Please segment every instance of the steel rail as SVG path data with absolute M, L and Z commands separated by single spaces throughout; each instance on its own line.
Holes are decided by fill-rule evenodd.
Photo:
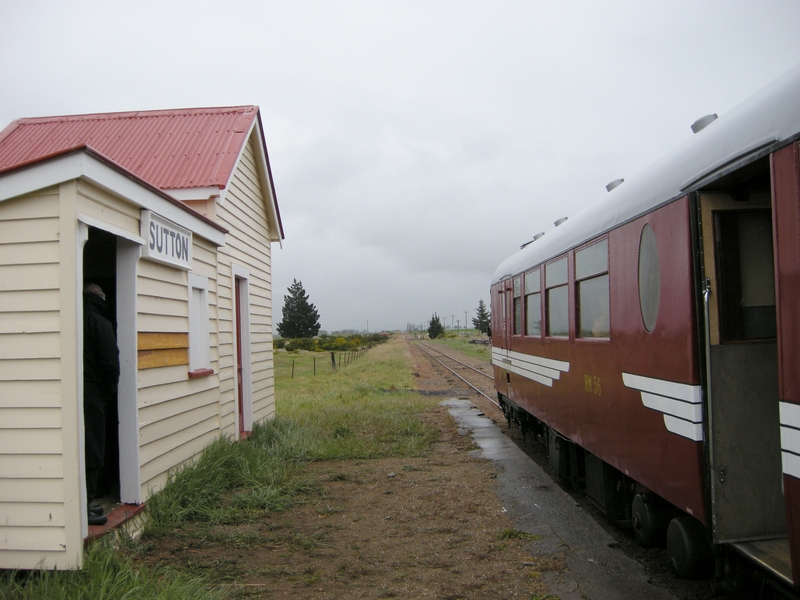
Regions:
M 421 342 L 417 342 L 418 344 L 427 348 L 432 349 L 438 352 L 444 356 L 456 362 L 461 365 L 470 369 L 494 381 L 493 375 L 488 374 L 480 370 L 457 359 L 445 353 L 438 348 L 435 348 Z
M 438 363 L 475 391 L 486 398 L 496 406 L 501 408 L 499 403 L 491 397 L 465 379 L 454 370 L 446 365 L 430 352 L 425 345 L 418 342 L 412 342 L 432 359 Z

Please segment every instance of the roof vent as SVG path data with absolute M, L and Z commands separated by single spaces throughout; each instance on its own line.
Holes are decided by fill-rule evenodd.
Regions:
M 555 227 L 557 227 L 564 223 L 566 220 L 567 222 L 568 217 L 562 217 L 554 222 Z
M 544 235 L 544 232 L 541 232 L 534 235 L 533 239 L 525 243 L 520 246 L 520 249 L 522 249 L 529 245 L 540 238 Z
M 624 178 L 620 178 L 614 180 L 610 182 L 605 186 L 608 193 L 614 189 L 624 182 Z
M 704 116 L 694 122 L 691 127 L 693 133 L 697 133 L 702 130 L 718 118 L 718 116 L 715 112 Z

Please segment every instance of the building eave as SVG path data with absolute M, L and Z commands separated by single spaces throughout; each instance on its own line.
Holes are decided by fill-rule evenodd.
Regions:
M 225 245 L 226 229 L 128 171 L 88 146 L 82 145 L 0 172 L 0 202 L 76 179 L 85 179 L 140 208 L 151 210 L 188 229 L 218 246 Z

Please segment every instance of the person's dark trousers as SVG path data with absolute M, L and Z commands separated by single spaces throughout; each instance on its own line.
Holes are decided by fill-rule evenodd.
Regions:
M 92 503 L 95 497 L 96 490 L 98 481 L 103 469 L 102 467 L 86 467 L 86 474 L 87 500 L 87 505 Z
M 98 483 L 104 467 L 105 441 L 105 410 L 107 393 L 99 382 L 84 380 L 84 417 L 85 439 L 85 457 L 87 500 L 87 510 L 90 525 L 101 525 L 107 523 L 107 518 L 103 515 L 93 514 L 89 506 L 95 497 Z

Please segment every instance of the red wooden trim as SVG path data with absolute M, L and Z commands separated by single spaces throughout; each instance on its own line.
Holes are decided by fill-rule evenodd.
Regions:
M 197 369 L 188 372 L 189 379 L 192 379 L 206 377 L 214 374 L 216 372 L 212 369 L 208 368 L 200 368 L 202 369 Z
M 124 523 L 132 519 L 139 514 L 145 509 L 146 505 L 142 504 L 137 505 L 133 504 L 121 504 L 107 513 L 108 521 L 103 525 L 94 526 L 90 525 L 88 528 L 88 534 L 84 541 L 84 545 L 90 541 L 99 538 L 109 531 L 117 528 Z

